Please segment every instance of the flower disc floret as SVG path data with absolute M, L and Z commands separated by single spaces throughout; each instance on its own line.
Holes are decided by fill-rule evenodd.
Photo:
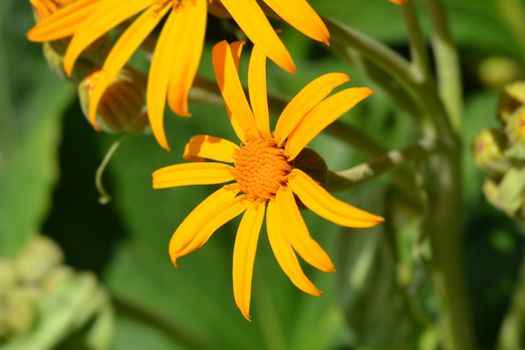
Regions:
M 232 171 L 233 175 L 239 186 L 241 191 L 245 193 L 246 197 L 252 200 L 266 201 L 274 198 L 279 188 L 286 184 L 287 178 L 292 168 L 291 164 L 288 162 L 283 149 L 277 146 L 276 142 L 272 139 L 260 137 L 248 137 L 245 145 L 236 151 L 235 158 L 235 167 Z

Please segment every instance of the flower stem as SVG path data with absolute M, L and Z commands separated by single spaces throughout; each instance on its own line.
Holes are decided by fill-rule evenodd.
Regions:
M 423 37 L 421 27 L 418 20 L 414 5 L 411 1 L 409 1 L 402 5 L 401 8 L 410 39 L 410 45 L 413 68 L 418 77 L 418 80 L 423 81 L 431 78 L 428 53 L 427 52 L 426 43 Z
M 461 73 L 459 57 L 450 32 L 448 25 L 445 11 L 440 0 L 426 0 L 426 4 L 430 17 L 433 30 L 433 46 L 436 65 L 438 86 L 439 92 L 449 116 L 451 125 L 457 134 L 461 127 L 462 105 L 462 90 Z
M 498 350 L 517 349 L 522 349 L 524 344 L 525 324 L 525 254 L 523 254 L 517 285 L 514 290 L 512 300 L 505 316 L 500 330 L 497 348 Z
M 375 178 L 406 164 L 428 156 L 439 150 L 439 145 L 432 139 L 424 139 L 414 144 L 399 150 L 393 150 L 381 156 L 366 163 L 358 165 L 349 169 L 335 173 L 329 172 L 328 187 L 331 192 L 340 191 L 351 188 L 357 185 Z

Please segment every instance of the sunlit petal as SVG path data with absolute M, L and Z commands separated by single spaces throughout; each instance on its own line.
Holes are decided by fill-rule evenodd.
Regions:
M 245 318 L 250 320 L 250 306 L 253 269 L 257 245 L 265 211 L 265 203 L 258 205 L 249 205 L 244 214 L 237 232 L 234 249 L 233 258 L 233 285 L 234 297 L 236 304 Z
M 216 79 L 222 94 L 227 109 L 231 119 L 235 119 L 239 127 L 232 123 L 233 127 L 241 141 L 245 141 L 247 132 L 255 132 L 257 129 L 253 115 L 243 90 L 232 54 L 231 49 L 226 41 L 222 41 L 213 47 L 212 56 Z
M 267 94 L 266 71 L 266 56 L 258 46 L 254 46 L 250 58 L 248 74 L 248 82 L 250 101 L 253 112 L 258 129 L 266 135 L 271 135 L 269 120 L 269 115 Z
M 287 188 L 283 188 L 278 191 L 275 199 L 277 220 L 286 223 L 286 228 L 284 232 L 296 252 L 307 262 L 320 270 L 327 272 L 331 272 L 335 271 L 333 263 L 328 255 L 315 240 L 313 240 L 308 231 L 308 229 L 299 211 L 293 194 L 291 190 Z
M 89 116 L 90 123 L 94 124 L 96 119 L 96 113 L 98 105 L 108 85 L 110 84 L 114 77 L 127 62 L 143 41 L 151 32 L 169 10 L 169 7 L 165 7 L 160 11 L 156 8 L 152 6 L 141 14 L 126 30 L 117 41 L 106 59 L 99 77 L 90 95 Z
M 361 228 L 374 226 L 384 220 L 382 217 L 372 214 L 345 203 L 334 197 L 307 175 L 299 169 L 293 169 L 288 184 L 294 193 L 298 196 L 302 203 L 312 211 L 318 215 L 341 226 Z
M 72 71 L 74 64 L 79 56 L 87 47 L 101 36 L 106 33 L 119 24 L 143 10 L 153 2 L 153 0 L 137 0 L 133 1 L 125 0 L 106 0 L 97 7 L 86 20 L 84 20 L 75 33 L 64 57 L 64 70 L 70 75 Z
M 183 156 L 185 160 L 196 161 L 200 161 L 204 159 L 209 159 L 222 162 L 233 163 L 235 162 L 234 154 L 239 148 L 239 146 L 228 140 L 208 135 L 194 135 L 186 145 Z
M 177 114 L 183 116 L 189 116 L 188 105 L 188 96 L 200 62 L 204 41 L 204 36 L 206 27 L 207 11 L 207 0 L 195 0 L 192 4 L 188 4 L 176 11 L 181 12 L 176 27 L 177 37 L 172 38 L 173 42 L 170 44 L 174 46 L 174 57 L 168 92 L 168 101 L 171 109 Z
M 193 163 L 188 163 L 178 164 L 162 168 L 153 173 L 153 188 L 157 189 L 191 185 L 199 185 L 216 184 L 228 182 L 234 180 L 231 170 L 234 168 L 229 165 L 223 163 L 207 162 L 195 162 Z
M 295 66 L 289 53 L 277 35 L 260 7 L 255 0 L 221 0 L 221 2 L 247 36 L 255 45 L 259 46 L 264 53 L 273 61 L 282 68 L 289 72 L 295 72 Z
M 308 84 L 296 95 L 292 99 L 284 109 L 279 118 L 276 125 L 274 138 L 280 147 L 289 135 L 297 126 L 305 116 L 309 112 L 323 100 L 337 87 L 351 79 L 345 73 L 329 73 L 319 77 Z
M 242 213 L 247 208 L 241 201 L 241 197 L 235 197 L 236 192 L 222 188 L 215 192 L 198 205 L 184 220 L 174 233 L 170 241 L 169 248 L 170 256 L 173 264 L 177 266 L 177 259 L 182 256 L 186 255 L 199 248 L 206 243 L 216 230 L 229 221 Z
M 41 42 L 52 41 L 73 35 L 82 23 L 82 21 L 90 16 L 97 8 L 102 0 L 79 0 L 54 13 L 53 15 L 42 20 L 27 33 L 27 38 L 32 41 Z
M 266 216 L 266 224 L 269 241 L 273 252 L 279 264 L 284 272 L 297 287 L 306 293 L 317 296 L 321 295 L 321 293 L 303 272 L 296 255 L 286 237 L 281 225 L 286 223 L 280 223 L 276 216 L 276 209 L 274 201 L 269 201 Z
M 374 93 L 369 88 L 361 87 L 350 88 L 337 93 L 329 97 L 320 103 L 310 111 L 288 137 L 285 148 L 290 160 L 294 159 L 306 145 L 326 127 L 361 101 Z
M 263 1 L 285 21 L 304 34 L 315 40 L 329 44 L 329 32 L 326 26 L 321 19 L 306 0 L 265 0 Z

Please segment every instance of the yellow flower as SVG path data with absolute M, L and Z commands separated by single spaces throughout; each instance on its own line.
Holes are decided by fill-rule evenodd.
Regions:
M 99 37 L 124 21 L 138 15 L 120 37 L 105 62 L 99 83 L 94 91 L 90 111 L 90 122 L 95 125 L 96 108 L 103 91 L 145 39 L 162 20 L 167 17 L 159 38 L 153 55 L 148 84 L 147 103 L 151 127 L 157 140 L 162 147 L 169 149 L 165 135 L 163 120 L 166 96 L 170 107 L 177 115 L 190 116 L 188 109 L 188 95 L 199 65 L 205 32 L 207 11 L 209 0 L 79 0 L 42 22 L 28 32 L 28 38 L 33 41 L 51 41 L 70 36 L 74 36 L 64 58 L 65 71 L 70 73 L 75 62 L 84 49 Z M 288 51 L 278 37 L 256 0 L 213 0 L 225 8 L 253 43 L 257 44 L 265 54 L 281 67 L 290 72 L 295 71 L 294 63 Z M 263 0 L 266 4 L 282 18 L 304 34 L 316 40 L 328 43 L 329 33 L 321 19 L 305 0 Z
M 173 234 L 169 247 L 170 256 L 175 266 L 179 258 L 201 247 L 219 227 L 244 212 L 236 237 L 233 258 L 233 285 L 235 302 L 244 316 L 249 320 L 252 272 L 259 232 L 266 213 L 266 226 L 271 247 L 280 266 L 293 283 L 304 292 L 317 296 L 322 294 L 304 274 L 296 256 L 297 252 L 306 262 L 323 271 L 330 272 L 335 271 L 329 256 L 310 235 L 299 211 L 295 196 L 307 207 L 316 214 L 339 225 L 350 227 L 371 227 L 382 221 L 381 217 L 371 214 L 342 202 L 331 195 L 304 172 L 294 166 L 294 160 L 308 143 L 327 126 L 373 92 L 364 87 L 348 88 L 328 97 L 332 90 L 349 80 L 347 75 L 340 73 L 326 74 L 311 82 L 294 97 L 282 112 L 272 135 L 270 130 L 266 86 L 266 55 L 259 46 L 254 46 L 249 64 L 248 79 L 250 104 L 246 98 L 236 70 L 242 45 L 237 42 L 231 45 L 224 41 L 215 45 L 212 56 L 217 81 L 223 96 L 232 126 L 241 142 L 241 146 L 227 140 L 207 135 L 194 136 L 185 147 L 184 158 L 195 162 L 169 166 L 153 172 L 153 187 L 157 189 L 180 186 L 228 183 L 208 197 L 191 212 Z M 202 162 L 206 158 L 217 162 Z

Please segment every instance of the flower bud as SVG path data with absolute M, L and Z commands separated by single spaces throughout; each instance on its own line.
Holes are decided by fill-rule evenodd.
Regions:
M 504 174 L 510 167 L 509 161 L 504 156 L 503 152 L 506 145 L 506 138 L 504 133 L 498 129 L 485 129 L 476 137 L 472 151 L 474 160 L 478 167 L 491 177 L 496 178 Z
M 97 127 L 104 131 L 112 133 L 121 132 L 140 133 L 148 126 L 148 122 L 145 105 L 145 101 L 147 78 L 144 74 L 130 67 L 124 67 L 117 75 L 108 86 L 103 94 L 98 106 L 96 118 L 96 123 Z M 89 106 L 91 93 L 100 76 L 100 71 L 95 71 L 86 77 L 79 86 L 78 91 L 82 109 L 86 118 L 89 118 Z
M 486 59 L 479 65 L 478 70 L 479 79 L 486 87 L 493 88 L 500 88 L 513 81 L 522 74 L 520 65 L 516 60 L 501 56 L 494 56 Z
M 506 86 L 502 92 L 500 96 L 498 107 L 498 117 L 502 123 L 506 125 L 512 116 L 520 107 L 525 106 L 525 81 L 519 81 Z
M 61 251 L 51 239 L 42 236 L 38 236 L 29 242 L 18 255 L 15 264 L 19 279 L 24 282 L 39 283 L 55 268 L 61 264 L 63 260 L 63 255 Z
M 509 142 L 512 144 L 522 143 L 521 144 L 525 145 L 525 104 L 523 106 L 516 110 L 509 118 L 505 128 Z

